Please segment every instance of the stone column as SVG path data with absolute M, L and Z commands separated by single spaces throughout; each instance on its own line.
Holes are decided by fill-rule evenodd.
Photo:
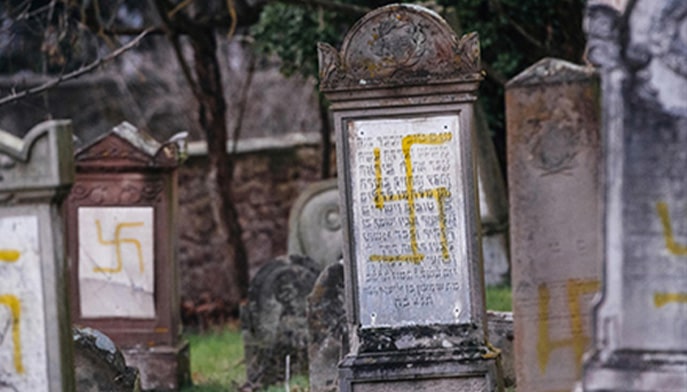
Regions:
M 68 224 L 68 249 L 71 260 L 71 280 L 72 317 L 75 324 L 92 327 L 108 335 L 122 351 L 128 364 L 140 369 L 142 389 L 174 390 L 190 381 L 188 342 L 181 339 L 181 328 L 177 267 L 177 168 L 183 153 L 178 142 L 185 140 L 176 137 L 165 143 L 161 143 L 127 123 L 122 123 L 89 145 L 76 152 L 76 182 L 67 200 L 65 211 Z
M 500 390 L 497 362 L 498 354 L 491 350 L 486 340 L 486 323 L 473 131 L 473 104 L 480 79 L 479 44 L 475 33 L 459 38 L 438 15 L 422 7 L 406 5 L 391 5 L 370 12 L 353 26 L 343 41 L 341 52 L 324 43 L 319 46 L 321 88 L 331 103 L 337 137 L 337 159 L 343 229 L 349 352 L 340 364 L 340 387 L 342 391 L 411 391 L 424 388 L 440 390 L 483 391 Z
M 68 309 L 67 282 L 62 220 L 58 211 L 59 205 L 74 180 L 72 133 L 71 122 L 62 120 L 41 123 L 28 132 L 23 140 L 0 130 L 0 391 L 70 392 L 74 390 L 74 367 L 72 349 L 71 326 Z
M 581 386 L 586 391 L 687 391 L 687 219 L 687 179 L 685 172 L 687 159 L 687 2 L 640 0 L 634 2 L 589 1 L 585 22 L 588 38 L 588 58 L 600 68 L 602 85 L 603 128 L 606 168 L 604 249 L 606 262 L 603 279 L 603 295 L 595 311 L 595 333 L 593 347 L 586 360 Z
M 580 376 L 583 352 L 588 349 L 591 335 L 590 302 L 600 287 L 602 261 L 601 242 L 601 143 L 599 135 L 600 114 L 597 77 L 594 70 L 554 59 L 543 59 L 509 81 L 506 90 L 507 132 L 511 227 L 512 275 L 517 385 L 520 390 L 531 391 L 571 390 Z

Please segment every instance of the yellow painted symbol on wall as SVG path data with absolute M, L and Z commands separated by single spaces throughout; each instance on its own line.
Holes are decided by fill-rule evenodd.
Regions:
M 120 238 L 122 229 L 143 226 L 145 222 L 124 222 L 116 225 L 113 240 L 104 240 L 103 238 L 101 224 L 99 220 L 95 220 L 97 231 L 98 241 L 101 245 L 110 246 L 115 246 L 116 265 L 114 268 L 100 267 L 94 267 L 94 272 L 115 273 L 122 271 L 123 264 L 121 246 L 126 243 L 131 244 L 136 247 L 140 272 L 144 273 L 144 263 L 141 243 L 138 240 L 130 238 Z
M 663 202 L 657 202 L 656 205 L 657 212 L 661 220 L 663 228 L 663 233 L 667 249 L 668 249 L 671 254 L 678 256 L 687 256 L 687 246 L 677 243 L 674 238 L 672 228 L 669 211 L 667 203 Z
M 446 236 L 446 229 L 444 205 L 444 200 L 451 195 L 449 191 L 443 187 L 421 191 L 415 191 L 413 180 L 413 168 L 411 156 L 411 149 L 413 145 L 420 144 L 439 145 L 451 140 L 452 133 L 442 133 L 438 134 L 416 134 L 403 137 L 401 143 L 405 166 L 406 191 L 390 195 L 384 194 L 382 184 L 381 152 L 379 148 L 374 148 L 375 182 L 375 195 L 374 202 L 376 208 L 380 209 L 384 207 L 385 202 L 393 202 L 405 200 L 408 204 L 409 218 L 410 243 L 411 253 L 400 255 L 370 255 L 370 261 L 399 262 L 411 262 L 417 264 L 424 260 L 424 254 L 420 253 L 417 242 L 417 224 L 415 200 L 422 198 L 434 198 L 438 206 L 440 233 L 440 241 L 443 259 L 447 261 L 449 257 L 448 246 Z
M 15 262 L 19 259 L 21 254 L 20 251 L 12 249 L 1 249 L 0 247 L 0 262 L 4 262 L 11 263 Z
M 539 299 L 539 304 L 538 321 L 539 325 L 538 332 L 538 340 L 536 348 L 537 352 L 539 368 L 541 373 L 545 373 L 549 360 L 552 351 L 564 347 L 570 347 L 573 349 L 578 375 L 581 369 L 582 357 L 590 339 L 584 332 L 584 328 L 582 316 L 582 305 L 580 299 L 583 295 L 596 293 L 600 288 L 600 282 L 596 280 L 586 280 L 572 279 L 567 281 L 566 286 L 567 301 L 570 320 L 570 327 L 571 335 L 568 339 L 554 340 L 550 340 L 549 327 L 549 304 L 551 296 L 550 291 L 546 284 L 541 284 L 538 289 Z
M 11 316 L 11 329 L 13 348 L 13 358 L 15 370 L 19 374 L 23 374 L 25 371 L 22 360 L 22 356 L 20 336 L 20 326 L 21 306 L 21 302 L 16 296 L 8 294 L 0 295 L 0 305 L 3 305 L 9 308 Z
M 654 304 L 656 308 L 660 308 L 667 305 L 671 303 L 687 303 L 687 292 L 672 293 L 662 292 L 654 293 Z

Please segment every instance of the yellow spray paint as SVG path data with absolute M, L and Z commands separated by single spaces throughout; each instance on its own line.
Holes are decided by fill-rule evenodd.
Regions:
M 18 261 L 21 255 L 20 251 L 13 249 L 0 249 L 0 262 L 4 262 L 11 263 Z
M 551 340 L 549 332 L 549 305 L 551 297 L 549 289 L 546 284 L 539 285 L 538 290 L 539 299 L 538 316 L 538 339 L 536 347 L 539 368 L 541 373 L 545 373 L 549 360 L 551 354 L 554 350 L 565 347 L 571 347 L 573 351 L 578 374 L 581 370 L 582 357 L 586 347 L 589 342 L 589 337 L 585 335 L 582 316 L 582 305 L 580 300 L 583 295 L 592 294 L 598 291 L 600 287 L 600 282 L 596 280 L 591 280 L 569 279 L 566 284 L 566 289 L 568 309 L 570 320 L 570 328 L 571 334 L 569 338 L 557 340 Z
M 663 202 L 656 202 L 656 209 L 661 221 L 663 228 L 663 233 L 665 241 L 666 246 L 670 253 L 677 256 L 687 256 L 687 246 L 680 244 L 675 241 L 673 233 L 672 228 L 669 211 L 667 203 Z
M 385 202 L 394 202 L 406 200 L 408 205 L 409 217 L 410 245 L 411 253 L 403 255 L 370 255 L 370 261 L 398 262 L 411 262 L 417 264 L 424 260 L 424 254 L 420 253 L 417 241 L 417 225 L 415 199 L 424 198 L 434 198 L 438 206 L 440 233 L 440 242 L 442 250 L 442 256 L 445 261 L 449 260 L 449 254 L 447 241 L 444 202 L 451 194 L 446 188 L 441 187 L 420 192 L 414 190 L 413 175 L 413 168 L 411 156 L 411 149 L 413 145 L 420 144 L 438 145 L 450 141 L 452 137 L 452 133 L 441 133 L 437 134 L 416 134 L 403 137 L 401 143 L 405 166 L 406 192 L 391 194 L 384 194 L 381 161 L 381 152 L 379 148 L 374 148 L 375 182 L 375 194 L 374 203 L 376 208 L 380 209 L 384 207 Z
M 136 248 L 139 261 L 139 269 L 142 274 L 144 271 L 144 263 L 141 244 L 138 240 L 129 238 L 120 238 L 122 229 L 134 227 L 140 227 L 144 225 L 144 222 L 123 222 L 116 225 L 115 229 L 114 240 L 104 240 L 103 238 L 101 224 L 99 220 L 95 220 L 98 238 L 98 242 L 102 245 L 109 246 L 115 246 L 116 264 L 115 268 L 99 267 L 95 267 L 93 272 L 112 273 L 121 272 L 123 264 L 121 252 L 121 245 L 127 243 L 134 245 Z
M 21 302 L 16 296 L 8 294 L 0 295 L 0 305 L 3 305 L 9 308 L 11 316 L 11 330 L 13 346 L 13 358 L 15 370 L 19 374 L 23 374 L 25 371 L 22 360 L 22 353 L 20 337 Z
M 672 293 L 664 292 L 658 292 L 654 294 L 654 304 L 656 308 L 660 308 L 669 304 L 674 303 L 687 303 L 687 292 Z

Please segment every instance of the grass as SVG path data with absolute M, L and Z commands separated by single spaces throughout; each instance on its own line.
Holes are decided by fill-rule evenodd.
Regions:
M 202 333 L 190 333 L 184 334 L 190 343 L 191 351 L 191 367 L 193 386 L 182 389 L 182 392 L 219 392 L 234 391 L 244 384 L 246 379 L 246 374 L 244 362 L 243 344 L 239 326 L 234 324 L 220 329 Z M 487 309 L 499 311 L 508 311 L 512 310 L 511 299 L 511 286 L 498 286 L 486 288 Z M 290 383 L 290 392 L 305 392 L 309 389 L 307 376 L 294 376 Z M 268 387 L 262 392 L 284 392 L 285 388 L 283 384 Z

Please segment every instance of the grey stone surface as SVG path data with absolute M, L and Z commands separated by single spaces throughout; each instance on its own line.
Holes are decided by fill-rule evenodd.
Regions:
M 683 1 L 663 1 L 639 0 L 628 3 L 623 13 L 614 8 L 592 2 L 588 5 L 585 21 L 589 59 L 600 68 L 602 83 L 603 127 L 606 165 L 605 256 L 606 264 L 603 295 L 595 311 L 595 333 L 593 346 L 587 357 L 581 387 L 586 391 L 687 391 L 687 315 L 685 311 L 687 274 L 685 259 L 687 255 L 687 226 L 684 219 L 687 182 L 684 172 L 687 161 L 687 49 L 684 26 L 687 21 L 687 4 Z
M 459 38 L 441 17 L 421 6 L 396 4 L 373 10 L 361 18 L 348 32 L 339 51 L 326 44 L 319 44 L 320 88 L 330 102 L 337 136 L 337 165 L 343 220 L 345 281 L 349 352 L 340 365 L 340 387 L 343 392 L 360 388 L 388 390 L 391 379 L 400 388 L 407 390 L 436 382 L 449 388 L 473 390 L 502 390 L 497 366 L 498 354 L 487 345 L 483 273 L 474 143 L 474 106 L 480 75 L 479 40 L 474 32 Z M 479 380 L 464 387 L 455 379 L 463 376 Z
M 306 297 L 310 292 L 320 271 L 319 266 L 311 259 L 297 254 L 272 260 L 263 266 L 251 281 L 247 302 L 241 306 L 241 324 L 248 383 L 254 387 L 267 386 L 283 380 L 285 376 L 286 356 L 290 358 L 290 374 L 306 374 L 308 370 L 307 351 L 308 332 L 306 312 Z
M 289 221 L 288 254 L 299 254 L 308 256 L 317 262 L 322 269 L 339 261 L 342 257 L 342 244 L 341 221 L 339 206 L 339 195 L 336 178 L 310 184 L 299 196 L 295 201 L 290 212 Z
M 135 368 L 127 366 L 123 355 L 109 338 L 101 332 L 90 328 L 73 328 L 75 367 L 76 390 L 80 392 L 140 392 L 140 382 L 139 371 Z
M 516 339 L 515 352 L 518 387 L 528 391 L 570 390 L 581 375 L 582 354 L 589 346 L 591 333 L 590 302 L 599 290 L 603 257 L 601 248 L 602 214 L 600 117 L 597 75 L 591 67 L 583 67 L 548 57 L 531 66 L 509 82 L 506 89 L 510 219 L 513 301 Z
M 70 392 L 74 390 L 73 357 L 67 300 L 65 247 L 63 237 L 63 224 L 58 206 L 74 180 L 74 173 L 71 122 L 62 120 L 41 123 L 30 130 L 22 140 L 0 130 L 0 234 L 0 326 L 0 389 L 6 391 Z

